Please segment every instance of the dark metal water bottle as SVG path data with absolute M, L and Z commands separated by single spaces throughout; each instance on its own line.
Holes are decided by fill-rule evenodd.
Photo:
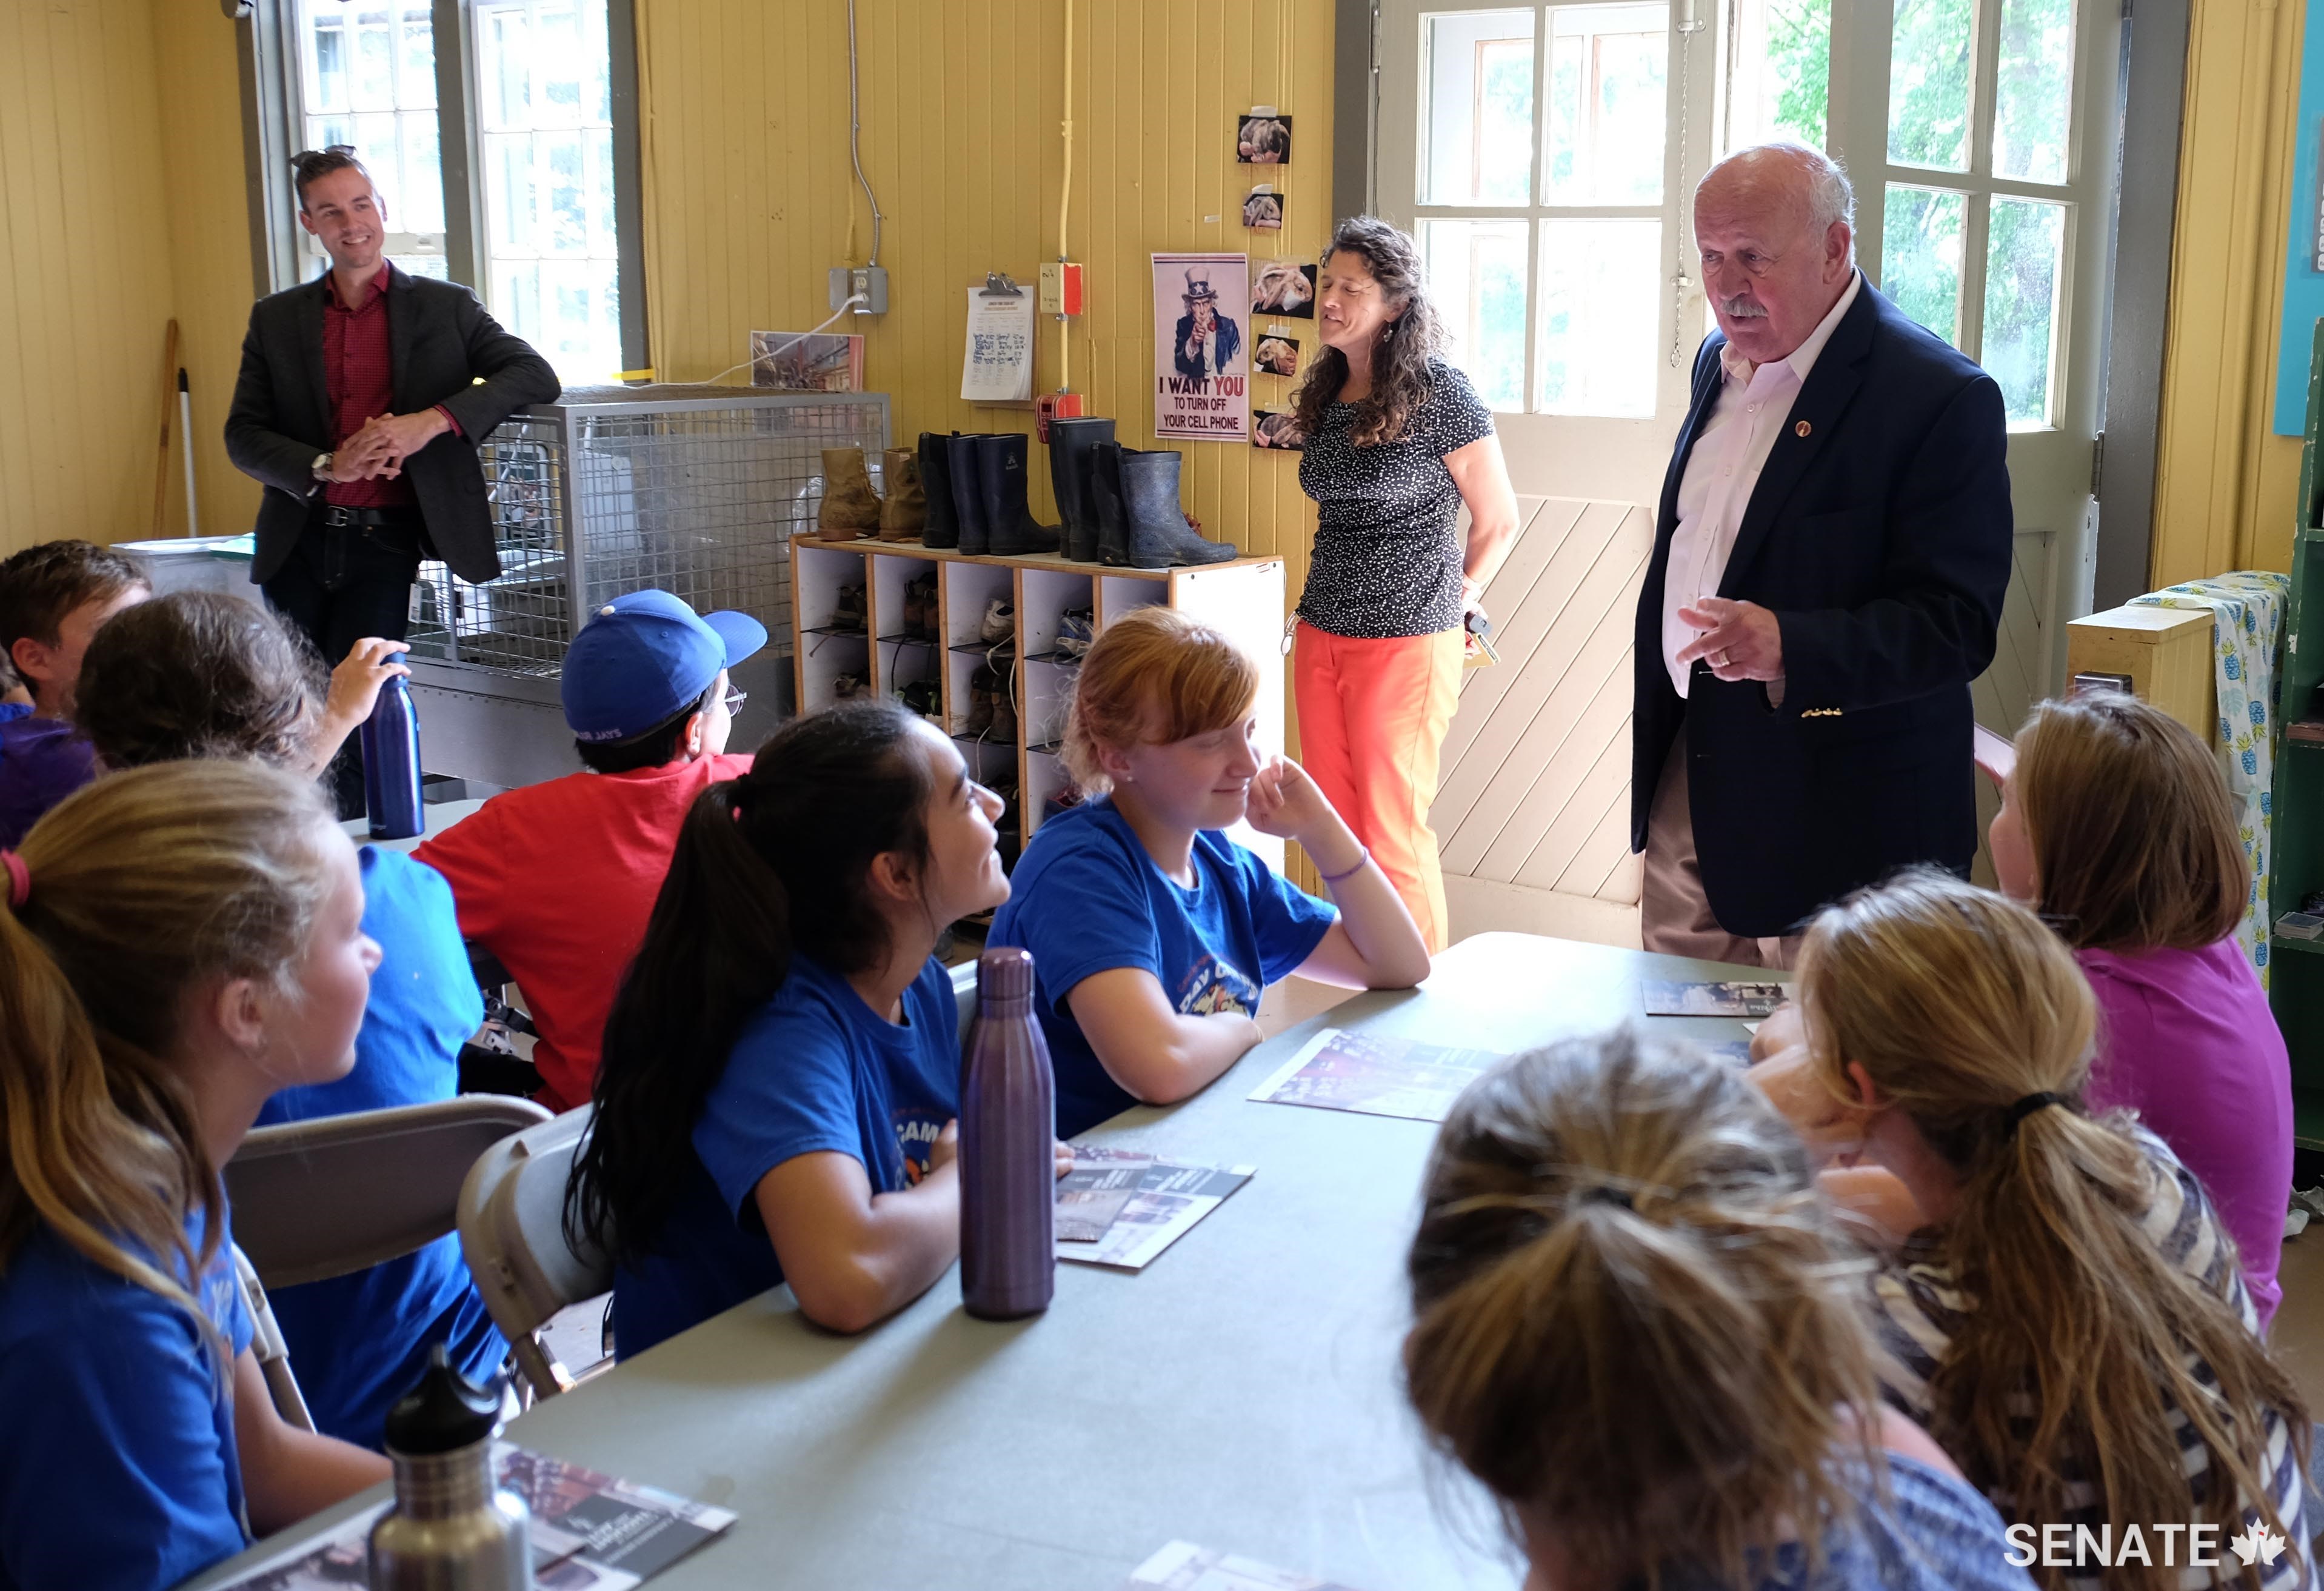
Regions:
M 984 952 L 979 964 L 979 1008 L 969 1037 L 961 1103 L 962 1271 L 964 1308 L 972 1316 L 1008 1320 L 1038 1312 L 1049 1306 L 1055 1287 L 1055 1102 L 1051 1060 L 1033 1011 L 1034 966 L 1030 953 L 1019 948 L 997 948 Z
M 420 742 L 416 712 L 404 676 L 390 676 L 382 686 L 374 711 L 359 730 L 370 836 L 379 841 L 417 837 L 424 832 Z
M 495 1485 L 491 1439 L 499 1430 L 499 1397 L 474 1385 L 452 1368 L 439 1343 L 420 1382 L 391 1409 L 385 1425 L 385 1444 L 393 1467 L 394 1504 L 369 1534 L 369 1591 L 533 1591 L 528 1508 L 521 1498 Z

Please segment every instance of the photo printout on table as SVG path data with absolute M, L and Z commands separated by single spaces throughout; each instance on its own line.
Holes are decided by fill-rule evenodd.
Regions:
M 1775 981 L 1688 981 L 1644 979 L 1640 985 L 1645 1012 L 1647 1016 L 1710 1016 L 1763 1018 L 1788 998 L 1787 985 Z

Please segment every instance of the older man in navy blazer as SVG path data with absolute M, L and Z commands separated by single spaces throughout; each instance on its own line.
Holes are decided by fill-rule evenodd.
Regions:
M 1646 854 L 1641 916 L 1646 949 L 1766 966 L 1788 966 L 1807 917 L 1826 902 L 1911 863 L 1935 863 L 1966 874 L 1976 847 L 1969 683 L 1990 661 L 2012 561 L 2004 400 L 1990 376 L 1906 317 L 1854 267 L 1852 191 L 1839 167 L 1818 151 L 1778 143 L 1739 152 L 1709 171 L 1695 194 L 1695 232 L 1718 326 L 1696 356 L 1690 408 L 1665 481 L 1637 625 L 1631 845 Z

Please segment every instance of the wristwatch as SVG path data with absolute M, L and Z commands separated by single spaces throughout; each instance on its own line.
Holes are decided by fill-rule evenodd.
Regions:
M 335 455 L 329 451 L 316 455 L 310 466 L 310 472 L 317 481 L 328 482 L 333 466 Z

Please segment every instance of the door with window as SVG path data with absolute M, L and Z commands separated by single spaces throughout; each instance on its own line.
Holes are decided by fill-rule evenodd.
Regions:
M 2062 614 L 2086 610 L 2090 471 L 2099 397 L 2114 148 L 2116 14 L 2100 0 L 1579 0 L 1452 7 L 1381 0 L 1376 189 L 1380 210 L 1419 237 L 1452 352 L 1495 410 L 1526 524 L 1516 552 L 1487 596 L 1501 635 L 1504 666 L 1471 674 L 1445 750 L 1443 784 L 1434 812 L 1458 933 L 1503 925 L 1614 939 L 1634 934 L 1638 869 L 1627 849 L 1631 621 L 1652 541 L 1654 501 L 1685 409 L 1692 356 L 1710 326 L 1691 229 L 1692 189 L 1718 154 L 1774 137 L 1825 146 L 1849 169 L 1858 194 L 1859 263 L 1904 308 L 1992 371 L 2006 396 L 2018 545 L 2000 651 L 1975 690 L 1981 719 L 2006 730 L 2054 683 Z

